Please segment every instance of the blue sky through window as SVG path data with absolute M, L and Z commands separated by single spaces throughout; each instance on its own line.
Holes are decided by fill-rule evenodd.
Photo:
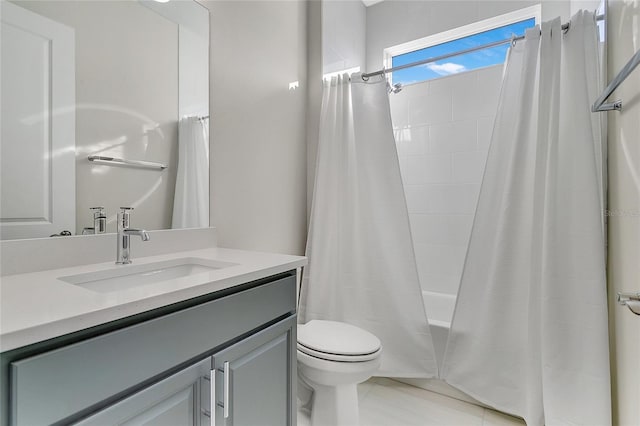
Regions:
M 500 46 L 448 58 L 444 60 L 393 72 L 393 83 L 410 84 L 484 67 L 504 63 L 509 45 L 508 43 Z M 464 50 L 481 45 L 509 38 L 514 34 L 518 36 L 523 35 L 526 29 L 535 26 L 535 18 L 525 20 L 440 44 L 393 57 L 392 62 L 393 67 Z

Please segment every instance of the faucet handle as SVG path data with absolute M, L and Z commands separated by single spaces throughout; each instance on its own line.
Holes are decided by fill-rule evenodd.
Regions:
M 93 212 L 94 218 L 99 218 L 97 217 L 105 216 L 105 207 L 101 206 L 97 207 L 90 207 L 89 209 Z
M 126 229 L 129 228 L 129 218 L 130 214 L 129 212 L 135 208 L 131 207 L 120 207 L 121 211 L 118 215 L 118 227 L 122 229 Z
M 129 215 L 131 210 L 135 210 L 134 209 L 133 207 L 120 207 L 121 211 L 120 213 L 123 217 L 127 217 L 127 219 Z

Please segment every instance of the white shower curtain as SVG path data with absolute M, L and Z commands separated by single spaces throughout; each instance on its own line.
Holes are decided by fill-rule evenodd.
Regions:
M 441 376 L 448 382 L 481 401 L 500 410 L 524 417 L 528 425 L 606 425 L 611 423 L 608 336 L 605 271 L 605 244 L 603 220 L 605 143 L 601 134 L 600 114 L 591 114 L 589 107 L 600 91 L 596 26 L 593 13 L 580 12 L 571 19 L 570 31 L 563 35 L 559 19 L 542 25 L 542 36 L 537 28 L 529 30 L 524 41 L 520 41 L 510 50 L 491 144 Z
M 335 77 L 324 84 L 315 185 L 306 253 L 310 262 L 304 272 L 298 321 L 304 323 L 313 319 L 325 319 L 346 322 L 360 327 L 376 335 L 383 344 L 382 361 L 378 375 L 401 377 L 432 377 L 437 375 L 437 367 L 430 333 L 423 305 L 410 232 L 409 221 L 392 129 L 386 82 L 364 83 L 359 75 L 354 75 L 352 83 L 347 76 Z
M 179 125 L 178 150 L 178 162 L 172 222 L 172 228 L 193 228 L 209 226 L 209 153 L 208 120 L 196 117 L 185 117 L 180 120 Z

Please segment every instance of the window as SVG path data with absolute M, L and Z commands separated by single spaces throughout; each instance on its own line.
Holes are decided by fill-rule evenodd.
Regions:
M 430 58 L 452 54 L 485 44 L 510 38 L 514 36 L 524 35 L 526 29 L 535 26 L 540 14 L 539 5 L 455 29 L 391 48 L 385 51 L 385 66 L 388 68 L 411 63 Z M 394 72 L 392 76 L 393 83 L 409 84 L 421 82 L 444 76 L 504 63 L 509 44 L 506 43 L 498 46 L 447 58 L 442 60 Z

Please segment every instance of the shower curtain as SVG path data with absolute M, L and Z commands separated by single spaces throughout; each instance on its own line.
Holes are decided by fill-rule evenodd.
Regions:
M 358 326 L 376 335 L 382 342 L 382 362 L 377 375 L 401 377 L 432 377 L 437 375 L 437 367 L 430 333 L 424 309 L 411 238 L 408 216 L 392 128 L 386 82 L 365 83 L 358 74 L 351 81 L 345 74 L 324 83 L 315 184 L 306 253 L 310 261 L 304 272 L 298 319 L 302 324 L 314 319 L 342 321 Z
M 197 117 L 184 117 L 179 121 L 178 154 L 178 162 L 172 221 L 172 228 L 196 228 L 209 226 L 209 153 L 208 120 Z
M 611 423 L 607 308 L 606 301 L 604 221 L 605 143 L 601 133 L 601 115 L 590 113 L 590 106 L 600 93 L 598 45 L 594 15 L 588 12 L 580 12 L 571 19 L 570 31 L 563 35 L 559 18 L 532 30 L 510 49 L 491 144 L 441 376 L 448 382 L 481 401 L 500 410 L 523 417 L 529 425 L 606 425 Z

